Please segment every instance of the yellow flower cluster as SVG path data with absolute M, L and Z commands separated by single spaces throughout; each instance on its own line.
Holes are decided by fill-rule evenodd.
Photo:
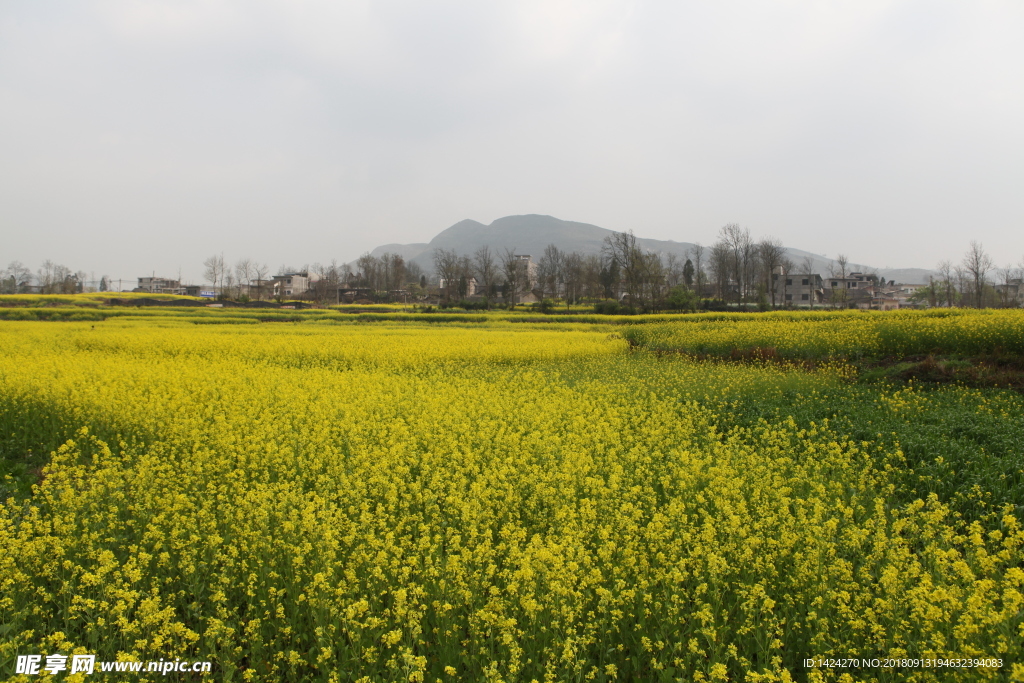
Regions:
M 633 344 L 659 351 L 681 351 L 695 354 L 728 355 L 735 350 L 770 349 L 787 358 L 858 358 L 864 356 L 902 356 L 912 354 L 987 354 L 1005 352 L 1024 353 L 1024 309 L 986 310 L 953 309 L 935 309 L 924 311 L 830 311 L 765 314 L 719 314 L 691 316 L 672 322 L 627 327 L 625 335 Z
M 0 322 L 0 426 L 6 444 L 43 444 L 47 435 L 67 435 L 30 499 L 6 501 L 0 521 L 0 666 L 27 652 L 97 653 L 101 659 L 211 659 L 219 680 L 288 681 L 786 681 L 805 677 L 803 658 L 827 656 L 1014 657 L 1024 646 L 1024 530 L 1008 511 L 994 528 L 958 525 L 937 498 L 894 508 L 890 475 L 873 464 L 901 454 L 841 439 L 827 424 L 800 427 L 791 419 L 723 432 L 718 426 L 731 394 L 794 381 L 792 372 L 776 368 L 722 367 L 715 399 L 704 406 L 686 393 L 710 365 L 627 354 L 623 339 L 582 328 L 252 325 L 186 326 L 110 321 L 101 324 Z M 917 680 L 971 680 L 1006 676 L 1006 670 L 916 671 Z M 816 680 L 840 680 L 841 671 L 811 671 Z

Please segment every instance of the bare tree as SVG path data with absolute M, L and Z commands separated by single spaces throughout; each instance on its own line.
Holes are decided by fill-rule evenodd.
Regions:
M 460 276 L 464 273 L 462 259 L 455 250 L 435 249 L 433 255 L 435 271 L 439 279 L 439 285 L 444 289 L 446 301 L 450 301 L 452 292 L 458 285 Z
M 751 236 L 749 229 L 744 228 L 740 237 L 740 261 L 742 288 L 742 301 L 750 301 L 753 285 L 757 279 L 756 269 L 758 264 L 756 245 Z
M 474 257 L 474 263 L 476 271 L 480 278 L 480 283 L 483 288 L 484 296 L 489 297 L 491 293 L 492 284 L 494 284 L 497 274 L 497 265 L 495 261 L 495 256 L 491 251 L 489 247 L 485 245 L 476 250 Z
M 6 278 L 8 283 L 9 293 L 21 293 L 26 292 L 31 284 L 32 275 L 30 269 L 19 261 L 15 260 L 10 262 L 6 271 Z
M 1024 260 L 1023 258 L 1016 268 L 1012 284 L 1014 293 L 1012 307 L 1019 307 L 1024 296 Z
M 421 277 L 424 273 L 422 267 L 414 261 L 409 261 L 405 263 L 405 283 L 419 283 Z
M 832 297 L 834 307 L 844 308 L 849 297 L 848 285 L 845 281 L 847 277 L 847 270 L 849 261 L 847 256 L 843 254 L 838 254 L 834 262 L 830 268 L 830 276 L 840 280 L 839 287 L 833 288 Z
M 689 255 L 694 265 L 694 276 L 695 286 L 698 297 L 703 296 L 703 289 L 705 282 L 704 268 L 705 248 L 700 242 L 693 244 L 689 251 Z
M 252 261 L 249 259 L 240 259 L 235 266 L 235 276 L 240 288 L 244 287 L 246 296 L 250 296 L 252 276 Z
M 519 294 L 529 285 L 527 267 L 525 260 L 519 258 L 514 249 L 506 248 L 501 258 L 502 272 L 505 278 L 507 290 L 506 302 L 514 307 L 518 301 Z
M 959 298 L 960 305 L 963 306 L 969 295 L 969 282 L 970 280 L 967 271 L 961 266 L 958 265 L 954 267 L 954 277 Z
M 944 260 L 937 267 L 942 283 L 944 290 L 944 295 L 947 307 L 952 307 L 955 302 L 954 268 L 950 261 Z
M 392 289 L 403 289 L 407 278 L 407 265 L 404 258 L 397 254 L 393 254 L 392 258 L 391 269 L 393 281 Z
M 684 281 L 684 265 L 680 260 L 677 254 L 673 253 L 669 253 L 664 257 L 662 265 L 664 276 L 664 285 L 670 289 Z
M 614 255 L 607 253 L 603 253 L 599 258 L 598 280 L 599 286 L 600 296 L 605 299 L 615 298 L 617 300 L 621 294 L 621 274 L 618 260 Z
M 796 266 L 792 260 L 784 256 L 780 263 L 780 267 L 782 270 L 782 276 L 780 279 L 781 284 L 780 303 L 784 307 L 787 301 L 788 287 L 788 277 L 795 271 Z M 810 303 L 813 307 L 813 298 Z
M 269 273 L 270 267 L 265 263 L 260 263 L 253 261 L 250 265 L 250 275 L 251 279 L 256 281 L 256 290 L 258 300 L 262 300 L 263 288 L 263 283 L 266 279 Z
M 550 291 L 552 298 L 557 296 L 558 285 L 562 275 L 563 255 L 561 251 L 553 244 L 549 244 L 545 249 L 543 254 L 538 264 L 538 275 L 540 282 L 542 293 L 546 294 Z
M 835 265 L 836 269 L 839 274 L 838 277 L 845 279 L 847 277 L 847 273 L 849 261 L 847 256 L 843 254 L 838 254 L 835 260 Z
M 376 260 L 376 270 L 378 274 L 378 280 L 377 289 L 387 292 L 391 288 L 390 285 L 392 279 L 391 266 L 392 268 L 391 254 L 386 253 Z
M 1016 275 L 1016 269 L 1012 264 L 1007 264 L 998 270 L 1000 285 L 998 289 L 998 293 L 1001 306 L 1005 308 L 1011 306 L 1011 295 L 1010 297 L 1012 283 Z
M 579 253 L 574 251 L 565 256 L 563 264 L 564 279 L 565 285 L 565 297 L 567 308 L 573 303 L 579 300 L 581 292 L 583 288 L 585 279 L 585 260 Z
M 207 281 L 211 283 L 215 289 L 220 288 L 222 289 L 226 270 L 225 266 L 225 262 L 223 254 L 217 255 L 215 254 L 204 261 L 205 270 L 204 275 Z
M 368 251 L 357 259 L 356 264 L 358 272 L 357 278 L 363 286 L 377 292 L 379 281 L 378 270 L 378 262 Z
M 589 254 L 583 258 L 583 284 L 582 289 L 584 296 L 593 299 L 603 298 L 605 293 L 602 284 L 602 270 L 603 266 L 601 257 L 596 254 Z
M 981 243 L 972 240 L 970 248 L 963 260 L 963 267 L 973 286 L 973 291 L 976 308 L 982 308 L 984 288 L 987 281 L 987 274 L 993 267 L 993 262 L 990 256 L 985 253 Z
M 47 259 L 41 265 L 37 272 L 36 277 L 42 293 L 52 293 L 55 277 L 55 272 L 56 264 Z
M 69 267 L 62 265 L 58 265 L 55 270 L 55 291 L 58 293 L 68 294 L 77 292 L 79 283 L 77 276 Z
M 928 279 L 928 283 L 924 290 L 928 299 L 928 305 L 931 307 L 937 307 L 939 298 L 939 284 L 935 281 L 934 277 L 930 275 Z M 919 288 L 915 293 L 923 291 Z
M 621 281 L 629 298 L 629 305 L 635 307 L 643 307 L 645 290 L 644 276 L 648 266 L 643 253 L 637 245 L 636 238 L 632 231 L 622 233 L 615 232 L 605 238 L 602 251 L 610 264 L 617 264 L 620 274 Z
M 714 242 L 710 250 L 709 266 L 712 278 L 716 286 L 716 292 L 719 299 L 726 301 L 732 269 L 732 253 L 728 244 L 722 240 Z
M 750 285 L 753 278 L 755 247 L 748 228 L 741 228 L 738 224 L 732 223 L 724 226 L 720 229 L 719 240 L 729 251 L 731 256 L 730 265 L 731 275 L 737 286 L 737 302 L 742 302 L 748 297 Z
M 66 266 L 46 260 L 37 271 L 37 280 L 43 294 L 67 294 L 79 292 L 84 280 L 84 273 L 80 276 Z
M 235 278 L 230 269 L 226 269 L 226 275 L 224 275 L 222 296 L 225 298 L 237 298 L 237 292 L 235 286 L 236 283 Z
M 389 252 L 382 254 L 377 261 L 375 269 L 379 276 L 379 288 L 389 292 L 401 289 L 405 283 L 406 277 L 406 264 L 404 259 L 398 254 Z
M 640 252 L 638 259 L 638 266 L 640 271 L 639 284 L 640 297 L 638 303 L 641 310 L 657 310 L 663 297 L 665 276 L 663 263 L 659 255 L 651 252 Z
M 715 245 L 728 256 L 720 266 L 724 266 L 724 282 L 727 283 L 731 280 L 736 283 L 736 302 L 742 301 L 743 291 L 741 279 L 741 230 L 739 224 L 727 224 L 720 229 L 718 241 Z M 722 279 L 722 272 L 718 279 Z
M 336 262 L 329 265 L 314 263 L 308 270 L 309 283 L 308 292 L 318 304 L 323 305 L 337 302 L 338 289 L 337 284 L 337 267 Z
M 458 266 L 458 277 L 457 281 L 460 298 L 465 298 L 469 293 L 469 281 L 473 276 L 473 260 L 468 256 L 463 255 L 459 257 Z
M 757 246 L 757 251 L 766 291 L 770 294 L 771 306 L 776 307 L 776 295 L 778 280 L 776 269 L 780 267 L 785 255 L 785 251 L 780 240 L 770 237 L 761 240 Z

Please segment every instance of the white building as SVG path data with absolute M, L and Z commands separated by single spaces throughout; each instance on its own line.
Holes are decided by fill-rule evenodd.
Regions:
M 157 294 L 186 294 L 178 280 L 174 280 L 152 276 L 153 277 L 142 277 L 138 278 L 138 286 L 132 291 L 137 292 L 145 292 Z
M 309 290 L 312 280 L 307 272 L 302 272 L 286 273 L 272 276 L 271 285 L 274 296 L 297 296 L 302 294 Z

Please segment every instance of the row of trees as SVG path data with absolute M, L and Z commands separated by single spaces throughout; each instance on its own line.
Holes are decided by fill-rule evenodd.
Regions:
M 562 298 L 569 304 L 585 300 L 623 298 L 635 309 L 650 310 L 691 306 L 694 300 L 709 298 L 731 303 L 778 307 L 786 303 L 787 278 L 772 275 L 801 273 L 811 275 L 816 269 L 810 255 L 796 262 L 790 259 L 781 241 L 771 237 L 755 240 L 748 229 L 732 223 L 722 227 L 715 242 L 709 248 L 697 243 L 680 258 L 675 254 L 659 254 L 642 249 L 632 232 L 614 233 L 606 238 L 599 254 L 568 253 L 550 244 L 533 267 L 512 248 L 494 249 L 485 245 L 469 255 L 442 248 L 433 253 L 434 274 L 446 301 L 467 296 L 469 279 L 476 278 L 477 292 L 492 300 L 500 295 L 506 303 L 516 304 L 527 291 L 536 290 L 543 297 Z M 980 243 L 974 242 L 959 264 L 944 261 L 937 266 L 938 274 L 919 296 L 933 306 L 1018 306 L 1017 290 L 1024 275 L 1024 263 L 997 268 Z M 333 300 L 339 287 L 365 289 L 383 297 L 400 290 L 414 297 L 428 294 L 428 278 L 419 265 L 390 252 L 376 258 L 367 252 L 352 264 L 313 264 L 298 271 L 309 273 L 311 296 L 326 303 Z M 243 258 L 232 269 L 225 266 L 222 254 L 206 260 L 206 280 L 224 291 L 261 291 L 270 273 L 268 266 Z M 47 263 L 38 277 L 52 288 L 68 287 L 67 269 Z M 847 279 L 849 258 L 840 253 L 832 262 L 826 277 Z M 842 287 L 829 291 L 829 305 L 846 306 L 849 292 Z M 297 271 L 282 265 L 277 274 Z M 867 275 L 868 280 L 881 281 L 874 275 Z
M 498 252 L 484 246 L 468 257 L 453 250 L 440 249 L 434 251 L 434 268 L 441 282 L 453 284 L 443 289 L 447 300 L 465 293 L 461 283 L 475 277 L 485 296 L 496 296 L 500 291 L 507 302 L 515 303 L 526 290 L 536 289 L 542 297 L 561 297 L 569 304 L 583 300 L 623 298 L 635 309 L 648 310 L 678 307 L 679 303 L 707 296 L 740 302 L 754 300 L 754 291 L 762 284 L 761 293 L 770 292 L 772 305 L 776 304 L 777 282 L 769 276 L 779 267 L 792 268 L 781 242 L 770 238 L 755 242 L 747 230 L 731 223 L 721 230 L 719 240 L 709 249 L 697 244 L 681 258 L 676 254 L 661 254 L 642 249 L 632 232 L 614 233 L 606 238 L 598 255 L 563 251 L 553 244 L 546 248 L 536 264 L 535 272 L 528 272 L 528 264 L 509 247 Z
M 729 224 L 721 228 L 717 241 L 706 251 L 701 244 L 695 245 L 694 250 L 701 265 L 697 269 L 703 278 L 703 263 L 707 262 L 709 280 L 715 297 L 724 300 L 739 303 L 768 300 L 773 307 L 784 301 L 784 294 L 780 286 L 780 280 L 771 276 L 780 272 L 790 273 L 802 267 L 807 274 L 813 271 L 813 266 L 808 256 L 805 264 L 794 264 L 787 256 L 781 241 L 769 236 L 756 242 L 748 230 L 736 224 Z
M 355 270 L 344 274 L 341 281 L 346 281 L 353 287 L 367 288 L 374 291 L 389 292 L 408 289 L 425 288 L 428 283 L 420 266 L 413 262 L 407 262 L 398 254 L 386 253 L 377 258 L 366 252 L 355 263 Z
M 408 263 L 398 254 L 386 253 L 377 258 L 366 252 L 352 264 L 332 262 L 328 264 L 316 263 L 304 269 L 310 279 L 310 294 L 317 302 L 326 303 L 335 301 L 340 288 L 369 290 L 374 297 L 390 300 L 407 295 L 418 296 L 426 289 L 427 283 L 425 276 L 418 264 Z
M 576 252 L 567 253 L 550 244 L 537 263 L 533 264 L 513 248 L 494 250 L 487 246 L 481 247 L 471 256 L 461 255 L 454 250 L 440 249 L 434 251 L 434 268 L 446 300 L 467 295 L 467 281 L 475 277 L 480 293 L 491 300 L 500 294 L 505 302 L 515 305 L 527 291 L 538 289 L 542 296 L 556 297 L 563 294 L 568 304 L 583 298 L 599 298 L 604 296 L 601 274 L 604 260 L 594 255 L 584 256 Z
M 232 266 L 226 262 L 223 253 L 210 256 L 204 262 L 204 278 L 222 298 L 247 299 L 251 298 L 261 300 L 271 296 L 268 284 L 270 280 L 270 269 L 267 264 L 245 258 L 239 260 Z
M 8 294 L 25 293 L 33 291 L 49 294 L 70 294 L 84 292 L 88 287 L 88 275 L 83 271 L 74 271 L 69 267 L 46 260 L 35 273 L 19 261 L 12 261 L 0 273 L 0 293 Z M 100 282 L 100 291 L 107 291 L 107 280 L 104 276 Z
M 763 307 L 777 307 L 785 302 L 786 278 L 775 278 L 772 274 L 791 273 L 802 267 L 807 274 L 813 271 L 813 264 L 808 256 L 802 264 L 794 264 L 788 257 L 781 241 L 770 236 L 755 241 L 749 230 L 736 224 L 728 224 L 720 229 L 717 240 L 708 248 L 698 242 L 687 250 L 682 260 L 672 253 L 664 256 L 641 249 L 632 233 L 615 233 L 606 239 L 602 252 L 606 297 L 614 291 L 624 293 L 633 307 L 645 310 L 690 307 L 698 300 L 710 298 L 723 302 L 756 303 Z
M 918 298 L 926 300 L 931 306 L 1010 307 L 1020 306 L 1021 281 L 1024 277 L 1024 258 L 1017 265 L 1007 264 L 998 268 L 993 258 L 986 253 L 981 243 L 972 240 L 969 250 L 957 265 L 947 259 L 937 265 L 938 278 L 932 277 L 924 290 L 920 292 Z
M 518 255 L 514 248 L 506 248 L 500 251 L 493 250 L 488 246 L 482 246 L 472 256 L 460 255 L 456 250 L 436 249 L 433 255 L 434 268 L 443 297 L 448 301 L 457 296 L 461 298 L 467 296 L 469 280 L 475 278 L 480 293 L 487 299 L 496 298 L 500 293 L 505 301 L 514 305 L 524 293 L 533 288 L 536 277 L 529 269 L 530 262 Z
M 496 250 L 484 245 L 470 256 L 461 254 L 454 250 L 440 249 L 434 251 L 434 268 L 446 300 L 466 295 L 466 281 L 476 278 L 479 291 L 487 298 L 495 298 L 500 294 L 506 303 L 516 304 L 527 291 L 535 290 L 543 298 L 563 298 L 567 305 L 580 301 L 616 298 L 627 293 L 633 306 L 643 308 L 655 308 L 672 288 L 684 283 L 688 286 L 693 284 L 694 266 L 690 259 L 684 261 L 674 254 L 663 256 L 640 249 L 633 233 L 614 233 L 606 241 L 600 254 L 585 254 L 563 251 L 553 244 L 546 247 L 536 264 L 528 260 L 512 248 Z
M 316 263 L 298 268 L 281 264 L 275 275 L 300 274 L 308 278 L 308 292 L 310 297 L 322 303 L 330 303 L 336 300 L 338 290 L 344 288 L 367 289 L 386 297 L 389 292 L 412 289 L 414 295 L 428 286 L 419 264 L 407 263 L 400 255 L 389 253 L 376 257 L 366 253 L 352 264 L 333 261 L 328 264 Z M 231 266 L 226 263 L 223 254 L 216 254 L 204 260 L 204 278 L 222 297 L 263 299 L 276 295 L 269 285 L 273 278 L 269 265 L 248 259 L 241 259 Z
M 524 259 L 513 249 L 479 248 L 471 256 L 440 248 L 433 255 L 434 272 L 445 300 L 466 297 L 469 279 L 476 278 L 477 292 L 492 300 L 501 295 L 505 302 L 516 304 L 527 291 L 535 290 L 543 297 L 562 298 L 569 304 L 583 300 L 622 299 L 638 310 L 689 307 L 698 299 L 711 298 L 733 303 L 756 303 L 764 307 L 778 307 L 786 302 L 786 278 L 772 275 L 815 272 L 811 256 L 796 263 L 789 259 L 781 242 L 773 237 L 755 240 L 747 229 L 731 223 L 723 227 L 710 248 L 697 243 L 680 258 L 674 254 L 658 254 L 642 249 L 632 232 L 613 233 L 605 241 L 599 254 L 568 253 L 550 244 L 535 264 Z M 998 268 L 979 242 L 973 242 L 961 262 L 941 261 L 934 276 L 917 297 L 933 306 L 1018 307 L 1024 263 Z M 326 304 L 335 300 L 339 288 L 362 289 L 382 298 L 399 291 L 415 298 L 429 293 L 427 276 L 418 265 L 390 252 L 377 258 L 367 253 L 351 264 L 315 264 L 298 269 L 282 266 L 276 273 L 301 272 L 308 275 L 310 296 Z M 9 294 L 33 291 L 55 294 L 109 289 L 106 276 L 91 288 L 86 273 L 46 260 L 36 272 L 15 260 L 0 272 L 0 292 Z M 272 271 L 266 264 L 243 258 L 231 266 L 220 253 L 204 261 L 204 277 L 223 297 L 267 299 L 275 293 L 268 287 Z M 846 279 L 849 262 L 841 254 L 833 262 L 828 276 Z M 830 304 L 845 307 L 846 289 L 831 290 Z

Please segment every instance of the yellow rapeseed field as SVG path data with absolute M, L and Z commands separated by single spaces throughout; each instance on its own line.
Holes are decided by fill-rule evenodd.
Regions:
M 1024 674 L 1017 660 L 1024 644 L 1024 529 L 1008 508 L 984 522 L 962 523 L 935 497 L 905 505 L 892 504 L 893 473 L 903 463 L 900 450 L 843 439 L 829 424 L 799 425 L 792 419 L 764 420 L 752 427 L 720 429 L 731 395 L 844 381 L 836 371 L 805 378 L 792 369 L 718 366 L 628 353 L 626 340 L 606 330 L 487 326 L 273 324 L 213 325 L 115 319 L 96 323 L 0 322 L 0 425 L 6 443 L 29 450 L 54 437 L 61 441 L 30 497 L 10 498 L 0 513 L 0 665 L 10 674 L 17 653 L 95 653 L 108 660 L 210 659 L 216 681 L 575 681 L 997 680 Z M 805 657 L 1001 658 L 1002 669 L 841 670 L 803 667 Z M 915 399 L 898 392 L 881 397 L 897 406 Z
M 766 314 L 708 314 L 689 316 L 671 322 L 632 326 L 626 336 L 635 344 L 662 351 L 681 351 L 697 354 L 724 355 L 735 349 L 772 349 L 786 358 L 857 358 L 865 356 L 898 356 L 935 353 L 957 354 L 1024 353 L 1024 309 L 1010 309 L 978 311 L 967 309 L 933 309 L 886 312 L 868 311 L 807 311 Z

